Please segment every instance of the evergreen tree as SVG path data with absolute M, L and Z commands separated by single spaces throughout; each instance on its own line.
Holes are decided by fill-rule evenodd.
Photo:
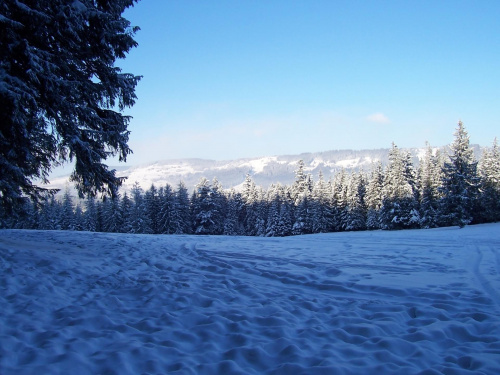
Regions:
M 80 204 L 77 204 L 75 208 L 74 215 L 74 230 L 81 231 L 85 230 L 84 229 L 84 217 L 82 208 Z
M 384 175 L 383 197 L 382 206 L 380 211 L 381 229 L 396 229 L 415 228 L 419 225 L 420 219 L 418 210 L 415 175 L 409 155 L 400 152 L 397 146 L 393 143 L 392 148 L 389 154 L 389 162 Z
M 7 212 L 6 207 L 0 204 L 0 229 L 7 228 L 9 228 L 9 225 L 8 220 L 9 216 Z
M 131 213 L 130 222 L 130 233 L 151 233 L 151 226 L 149 222 L 149 216 L 145 204 L 143 191 L 138 182 L 135 182 L 131 190 L 131 192 L 133 203 L 133 208 Z
M 156 187 L 152 184 L 149 190 L 144 194 L 145 216 L 144 228 L 142 233 L 159 234 L 160 232 L 160 200 L 159 193 Z
M 282 185 L 278 185 L 278 195 L 280 203 L 279 212 L 279 220 L 277 224 L 276 231 L 276 235 L 281 237 L 284 236 L 288 236 L 292 234 L 293 218 L 293 207 L 294 205 L 291 193 L 291 189 L 289 187 Z
M 122 233 L 130 233 L 132 230 L 132 221 L 134 206 L 133 202 L 129 197 L 127 193 L 126 192 L 121 200 L 121 205 L 120 207 L 122 215 L 122 227 L 120 231 Z
M 313 221 L 312 214 L 311 199 L 311 195 L 307 189 L 297 197 L 295 201 L 296 205 L 294 211 L 294 220 L 292 228 L 292 234 L 296 235 L 307 234 L 312 232 Z
M 293 212 L 294 212 L 293 216 L 292 235 L 300 235 L 310 233 L 310 221 L 308 215 L 310 211 L 309 204 L 309 199 L 303 195 L 297 202 L 297 206 L 294 207 Z
M 96 201 L 96 213 L 97 231 L 102 232 L 106 231 L 105 230 L 106 224 L 104 221 L 104 215 L 105 207 L 104 200 L 100 200 L 102 201 Z
M 280 184 L 270 186 L 268 193 L 268 208 L 266 229 L 265 236 L 270 237 L 277 237 L 292 235 L 292 218 L 291 209 L 292 205 L 291 198 L 285 187 Z
M 283 201 L 280 206 L 279 213 L 279 220 L 276 226 L 276 236 L 282 237 L 284 236 L 288 236 L 292 234 L 292 206 L 288 201 Z
M 112 198 L 107 198 L 103 201 L 101 215 L 102 213 L 102 231 L 110 233 L 119 233 L 123 231 L 123 214 L 121 208 L 121 203 L 119 197 L 120 196 L 116 196 Z
M 340 231 L 344 229 L 343 224 L 342 218 L 346 210 L 347 204 L 347 176 L 345 171 L 343 167 L 339 173 L 335 174 L 334 179 L 332 185 L 332 190 L 333 190 L 331 202 L 332 210 L 332 231 Z
M 159 219 L 159 232 L 163 234 L 172 234 L 176 232 L 176 227 L 175 223 L 176 219 L 175 194 L 169 184 L 166 184 L 165 187 L 159 188 L 159 202 L 160 206 Z
M 290 190 L 290 194 L 292 202 L 295 207 L 299 205 L 300 201 L 303 199 L 304 195 L 312 191 L 310 184 L 310 180 L 305 173 L 304 166 L 304 162 L 302 159 L 298 161 L 298 166 L 295 172 L 295 180 Z
M 244 204 L 240 213 L 240 219 L 243 223 L 245 232 L 246 235 L 253 236 L 257 234 L 258 221 L 259 219 L 257 211 L 257 190 L 254 182 L 248 173 L 247 173 L 243 187 L 242 198 Z
M 39 217 L 38 212 L 36 205 L 32 202 L 28 200 L 23 200 L 21 206 L 16 206 L 15 209 L 10 211 L 8 215 L 5 216 L 3 222 L 3 226 L 7 228 L 20 229 L 35 229 L 38 225 L 38 221 Z
M 2 0 L 0 8 L 0 109 L 0 204 L 11 207 L 27 196 L 37 199 L 46 191 L 34 185 L 35 180 L 40 179 L 45 183 L 52 167 L 62 160 L 75 160 L 75 168 L 71 178 L 80 193 L 94 195 L 99 192 L 115 193 L 122 180 L 102 162 L 110 156 L 118 155 L 121 162 L 131 151 L 128 145 L 128 117 L 120 112 L 134 104 L 136 97 L 134 91 L 140 77 L 122 73 L 116 65 L 116 60 L 124 57 L 137 44 L 132 37 L 136 31 L 122 15 L 125 9 L 133 5 L 134 0 L 96 1 L 39 0 L 33 1 Z
M 60 225 L 59 229 L 64 230 L 74 230 L 75 225 L 74 220 L 74 207 L 72 198 L 68 187 L 67 186 L 63 197 L 61 214 Z
M 439 222 L 438 216 L 439 190 L 441 179 L 441 168 L 438 150 L 434 155 L 432 148 L 428 145 L 425 155 L 420 165 L 419 170 L 420 203 L 420 226 L 423 228 L 430 228 L 437 227 Z
M 497 139 L 495 138 L 491 149 L 484 150 L 479 165 L 479 171 L 481 179 L 480 202 L 481 200 L 482 215 L 483 221 L 490 222 L 495 222 L 500 220 L 500 150 L 498 146 Z
M 256 218 L 255 226 L 256 230 L 255 235 L 258 236 L 265 236 L 267 227 L 267 220 L 268 206 L 266 198 L 265 199 L 266 194 L 262 188 L 258 188 L 256 192 L 256 201 L 254 205 L 255 214 Z
M 359 230 L 364 230 L 366 227 L 366 209 L 364 200 L 366 187 L 365 186 L 365 182 L 360 173 L 353 173 L 350 177 L 348 183 L 346 197 L 346 204 L 343 217 L 342 216 L 343 229 L 348 231 Z
M 97 208 L 96 203 L 94 197 L 88 197 L 85 202 L 85 210 L 83 216 L 83 229 L 86 231 L 96 232 L 101 230 L 98 225 L 97 214 Z
M 293 220 L 292 233 L 296 235 L 311 233 L 312 231 L 312 219 L 311 215 L 312 213 L 310 205 L 313 184 L 310 175 L 306 175 L 304 171 L 304 164 L 303 160 L 299 160 L 298 164 L 298 168 L 295 172 L 295 180 L 290 190 L 290 193 L 293 211 L 291 213 L 291 219 Z
M 265 237 L 273 237 L 277 236 L 277 226 L 279 221 L 280 209 L 280 201 L 276 197 L 269 202 L 269 207 L 267 217 L 268 218 L 266 228 L 266 232 Z
M 218 227 L 216 221 L 217 214 L 216 213 L 216 204 L 213 198 L 210 182 L 205 178 L 201 178 L 200 182 L 196 186 L 191 199 L 192 204 L 193 230 L 193 234 L 203 234 L 207 235 L 211 234 L 215 234 Z
M 40 216 L 38 229 L 47 230 L 56 230 L 61 229 L 60 221 L 62 214 L 62 207 L 60 203 L 56 200 L 54 196 L 52 196 L 43 203 L 40 212 Z
M 213 215 L 212 215 L 214 223 L 213 234 L 219 235 L 223 233 L 224 229 L 224 223 L 226 215 L 227 209 L 227 199 L 222 186 L 220 182 L 215 178 L 214 178 L 212 182 L 211 189 L 211 199 L 213 202 Z
M 381 162 L 379 162 L 372 166 L 372 170 L 370 176 L 366 189 L 365 201 L 367 210 L 366 228 L 370 229 L 380 229 L 380 218 L 379 216 L 382 205 L 382 193 L 384 177 L 383 172 L 383 168 Z
M 233 236 L 242 234 L 241 233 L 239 222 L 239 212 L 241 209 L 242 203 L 241 195 L 234 190 L 234 187 L 229 193 L 227 199 L 227 211 L 226 216 L 224 221 L 224 225 L 223 234 Z
M 444 163 L 442 185 L 440 190 L 443 196 L 440 202 L 440 208 L 441 216 L 444 225 L 463 227 L 468 224 L 473 220 L 473 210 L 478 193 L 479 179 L 477 172 L 477 163 L 475 160 L 473 151 L 470 146 L 469 137 L 467 131 L 460 120 L 455 133 L 455 139 L 450 148 L 449 161 Z
M 325 233 L 331 231 L 331 224 L 332 216 L 330 204 L 331 189 L 328 183 L 324 179 L 323 174 L 320 170 L 319 174 L 319 178 L 312 191 L 311 208 L 311 215 L 312 227 L 311 229 L 313 233 Z
M 175 219 L 173 225 L 175 234 L 187 234 L 191 233 L 190 206 L 190 201 L 187 188 L 183 182 L 180 182 L 177 190 L 175 194 Z

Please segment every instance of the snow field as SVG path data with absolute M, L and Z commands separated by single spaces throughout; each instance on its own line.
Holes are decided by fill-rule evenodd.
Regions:
M 375 374 L 500 374 L 500 224 L 469 227 L 390 232 L 386 231 L 339 233 L 280 238 L 133 235 L 75 232 L 2 230 L 0 236 L 0 374 Z

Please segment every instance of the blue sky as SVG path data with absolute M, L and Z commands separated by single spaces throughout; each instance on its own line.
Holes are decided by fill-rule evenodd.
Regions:
M 434 147 L 451 143 L 458 119 L 463 121 L 474 143 L 490 146 L 500 126 L 500 1 L 318 1 L 312 0 L 186 1 L 143 0 L 125 12 L 125 17 L 141 29 L 136 35 L 139 46 L 117 64 L 126 72 L 144 76 L 137 88 L 138 102 L 126 113 L 132 115 L 130 145 L 134 151 L 128 162 L 134 164 L 165 159 L 194 157 L 217 160 L 342 149 L 389 148 L 393 141 L 400 147 L 422 147 L 427 140 Z

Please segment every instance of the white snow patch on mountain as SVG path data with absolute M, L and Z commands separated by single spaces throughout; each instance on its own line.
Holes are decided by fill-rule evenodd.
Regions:
M 355 170 L 363 170 L 368 171 L 373 163 L 379 161 L 386 165 L 388 158 L 389 149 L 381 149 L 377 150 L 340 150 L 294 155 L 271 156 L 222 161 L 194 159 L 167 160 L 144 165 L 128 167 L 124 166 L 117 168 L 117 176 L 126 177 L 121 193 L 129 191 L 137 181 L 143 189 L 148 189 L 153 184 L 158 187 L 168 184 L 176 186 L 182 181 L 190 191 L 204 177 L 211 181 L 216 177 L 225 189 L 240 186 L 244 183 L 246 175 L 250 174 L 256 185 L 266 188 L 275 183 L 291 184 L 294 180 L 299 160 L 304 160 L 304 169 L 315 178 L 322 172 L 325 179 L 331 178 L 342 168 L 349 172 Z M 64 176 L 59 175 L 51 180 L 50 187 L 64 190 L 68 184 L 70 171 Z M 413 155 L 413 160 L 416 165 L 425 153 L 425 148 L 407 150 Z
M 264 157 L 266 158 L 262 158 L 250 161 L 248 164 L 252 169 L 253 173 L 261 173 L 264 171 L 265 167 L 269 165 L 271 161 L 272 162 L 277 162 L 277 157 Z
M 352 168 L 359 165 L 360 159 L 361 158 L 357 158 L 353 159 L 349 159 L 336 162 L 335 165 L 340 167 L 347 168 Z
M 232 168 L 244 168 L 248 169 L 248 172 L 254 174 L 262 173 L 269 164 L 273 162 L 278 163 L 284 163 L 279 161 L 277 156 L 272 156 L 270 157 L 266 157 L 254 159 L 246 160 L 238 160 L 227 163 L 216 167 L 215 170 L 228 170 Z
M 142 167 L 132 168 L 128 171 L 127 178 L 125 185 L 131 187 L 135 182 L 139 182 L 142 187 L 147 188 L 153 184 L 160 186 L 170 182 L 169 176 L 181 176 L 196 173 L 196 171 L 193 166 L 186 163 L 181 162 L 176 164 L 172 163 L 156 163 L 151 165 L 147 165 Z

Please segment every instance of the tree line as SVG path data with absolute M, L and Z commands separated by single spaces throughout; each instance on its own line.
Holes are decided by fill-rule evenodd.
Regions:
M 182 182 L 175 188 L 167 184 L 158 188 L 152 185 L 146 192 L 136 183 L 129 194 L 98 200 L 91 197 L 76 206 L 68 190 L 60 201 L 53 197 L 37 205 L 28 200 L 19 212 L 1 215 L 1 227 L 60 230 L 77 230 L 128 233 L 269 236 L 283 236 L 357 230 L 430 228 L 500 221 L 500 151 L 495 138 L 491 148 L 484 150 L 479 161 L 476 160 L 465 127 L 459 122 L 447 155 L 428 146 L 425 154 L 417 167 L 413 165 L 410 154 L 393 144 L 389 154 L 389 162 L 385 167 L 380 163 L 374 164 L 369 172 L 347 172 L 343 170 L 327 181 L 320 172 L 316 181 L 307 173 L 302 159 L 298 162 L 294 181 L 290 186 L 275 184 L 266 189 L 256 186 L 251 177 L 247 175 L 241 191 L 225 190 L 215 178 L 212 182 L 203 177 L 190 195 Z

